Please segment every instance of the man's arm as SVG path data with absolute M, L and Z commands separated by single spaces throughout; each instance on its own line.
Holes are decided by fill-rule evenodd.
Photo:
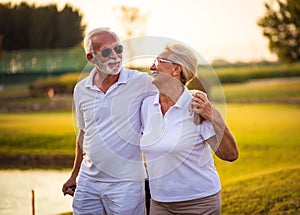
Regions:
M 220 113 L 210 102 L 207 97 L 205 93 L 201 92 L 196 92 L 194 96 L 193 100 L 191 104 L 193 112 L 201 115 L 205 119 L 211 122 L 213 126 L 216 135 L 212 137 L 207 140 L 208 143 L 214 151 L 215 153 L 220 159 L 228 161 L 234 161 L 238 158 L 239 154 L 236 142 L 230 130 L 223 119 Z
M 83 152 L 82 148 L 84 135 L 84 131 L 82 130 L 80 130 L 80 132 L 77 138 L 76 145 L 76 152 L 73 167 L 72 172 L 70 177 L 67 181 L 63 186 L 62 191 L 65 194 L 63 195 L 69 194 L 73 196 L 74 195 L 74 191 L 73 191 L 68 187 L 72 186 L 76 186 L 76 179 L 78 175 L 80 169 L 81 163 L 83 159 Z

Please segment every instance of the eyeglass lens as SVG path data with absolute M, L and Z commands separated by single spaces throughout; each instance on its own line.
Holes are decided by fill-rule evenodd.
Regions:
M 154 62 L 154 65 L 157 66 L 159 62 L 160 63 L 168 63 L 175 64 L 175 63 L 169 60 L 161 58 L 156 58 Z
M 112 53 L 112 48 L 106 48 L 101 51 L 102 57 L 106 58 L 107 57 Z M 120 45 L 113 47 L 113 48 L 116 54 L 121 54 L 123 51 L 123 46 L 121 45 Z

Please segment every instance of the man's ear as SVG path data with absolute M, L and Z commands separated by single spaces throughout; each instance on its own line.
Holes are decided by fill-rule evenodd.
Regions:
M 87 54 L 86 55 L 87 60 L 91 62 L 92 64 L 93 62 L 92 63 L 93 59 L 93 54 L 89 53 Z

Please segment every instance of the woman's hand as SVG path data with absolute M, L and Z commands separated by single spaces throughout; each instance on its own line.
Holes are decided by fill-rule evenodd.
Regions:
M 212 107 L 210 101 L 209 101 L 206 93 L 201 91 L 191 91 L 191 93 L 193 96 L 192 102 L 191 103 L 189 107 L 189 111 L 191 115 L 192 113 L 200 115 L 203 119 L 209 120 L 208 121 L 212 122 Z

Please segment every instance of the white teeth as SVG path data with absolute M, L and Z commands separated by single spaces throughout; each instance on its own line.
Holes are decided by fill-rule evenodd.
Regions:
M 152 76 L 157 76 L 159 73 L 160 72 L 152 72 Z

